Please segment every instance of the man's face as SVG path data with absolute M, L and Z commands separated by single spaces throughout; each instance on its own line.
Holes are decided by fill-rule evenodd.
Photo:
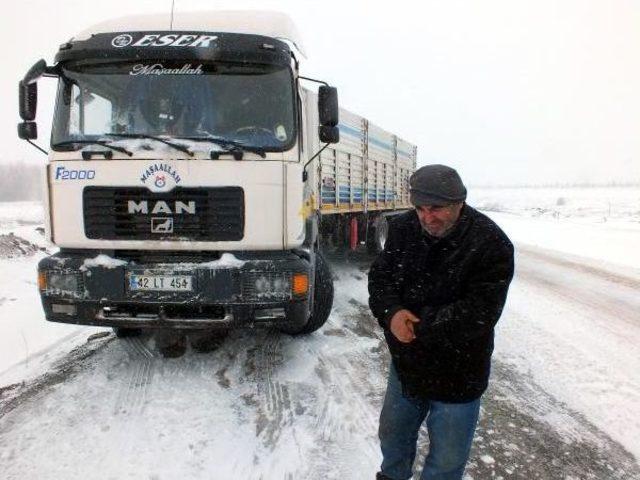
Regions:
M 416 206 L 416 211 L 423 229 L 432 236 L 437 237 L 441 237 L 445 235 L 458 220 L 463 203 L 459 203 L 443 206 L 426 205 Z

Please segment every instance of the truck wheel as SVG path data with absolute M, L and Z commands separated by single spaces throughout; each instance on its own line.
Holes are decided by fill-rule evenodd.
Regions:
M 142 329 L 138 328 L 113 327 L 113 330 L 116 336 L 116 337 L 121 338 L 133 337 L 138 336 L 142 333 Z
M 288 328 L 281 328 L 283 332 L 293 335 L 308 334 L 317 330 L 322 327 L 328 318 L 332 308 L 334 295 L 334 290 L 332 277 L 330 268 L 321 254 L 317 252 L 316 257 L 316 264 L 314 290 L 314 301 L 312 313 L 306 324 L 300 327 L 294 329 Z
M 378 254 L 383 251 L 388 237 L 388 222 L 386 216 L 381 215 L 376 219 L 374 228 L 370 230 L 369 238 L 367 238 L 367 248 L 370 254 Z

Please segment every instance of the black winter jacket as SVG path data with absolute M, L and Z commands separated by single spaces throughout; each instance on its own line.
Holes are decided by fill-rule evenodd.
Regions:
M 415 211 L 406 212 L 394 218 L 390 223 L 388 240 L 383 251 L 374 262 L 369 273 L 370 308 L 384 330 L 391 355 L 406 395 L 438 401 L 457 403 L 468 402 L 480 397 L 487 387 L 494 341 L 494 327 L 501 315 L 514 270 L 513 245 L 493 220 L 464 204 L 460 217 L 449 234 L 442 238 L 435 238 L 424 232 Z M 408 344 L 400 343 L 389 330 L 389 323 L 393 315 L 404 307 L 422 319 L 415 327 L 416 339 Z

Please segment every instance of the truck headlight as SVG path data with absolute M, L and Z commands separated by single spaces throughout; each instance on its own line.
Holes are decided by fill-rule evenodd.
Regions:
M 75 273 L 70 273 L 50 271 L 47 275 L 46 289 L 50 291 L 60 291 L 64 293 L 77 293 L 79 284 L 77 274 Z
M 279 294 L 284 294 L 288 293 L 289 289 L 289 280 L 281 277 L 279 278 L 275 278 L 273 281 L 273 291 Z
M 273 294 L 280 295 L 289 293 L 289 279 L 282 277 L 276 277 L 269 275 L 260 275 L 255 280 L 255 289 L 258 294 Z
M 258 300 L 282 300 L 290 298 L 291 294 L 291 285 L 290 274 L 284 273 L 257 272 L 249 275 L 244 279 L 243 296 L 246 298 L 252 298 Z
M 266 294 L 270 292 L 271 292 L 271 283 L 267 277 L 265 276 L 259 276 L 255 281 L 255 289 L 257 293 L 262 294 Z

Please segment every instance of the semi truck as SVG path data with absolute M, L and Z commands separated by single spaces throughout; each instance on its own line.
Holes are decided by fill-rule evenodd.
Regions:
M 332 274 L 322 252 L 323 244 L 383 249 L 389 217 L 409 208 L 408 178 L 415 168 L 417 147 L 338 105 L 337 89 L 324 82 L 300 75 L 306 52 L 296 29 L 287 15 L 273 12 L 221 11 L 135 16 L 104 22 L 85 30 L 60 46 L 53 65 L 38 60 L 19 83 L 19 136 L 49 155 L 44 170 L 45 235 L 60 250 L 38 262 L 38 285 L 47 321 L 113 327 L 119 337 L 140 328 L 223 330 L 245 327 L 271 327 L 293 334 L 311 333 L 322 326 L 330 314 L 333 298 Z M 49 151 L 37 146 L 37 85 L 42 76 L 58 79 Z

